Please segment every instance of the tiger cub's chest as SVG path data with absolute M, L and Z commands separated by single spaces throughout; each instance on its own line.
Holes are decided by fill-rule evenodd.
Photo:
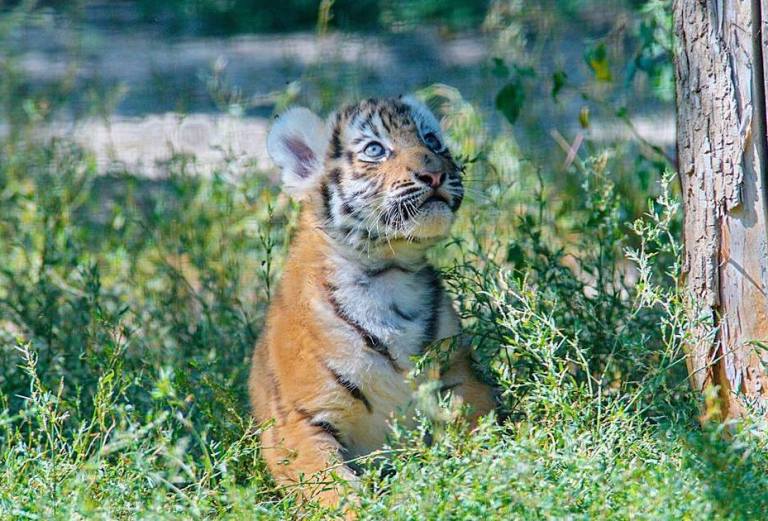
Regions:
M 410 357 L 421 353 L 426 345 L 438 338 L 442 324 L 447 321 L 443 289 L 437 273 L 430 267 L 414 272 L 393 268 L 371 273 L 360 270 L 352 270 L 338 273 L 329 284 L 330 300 L 335 312 L 349 333 L 358 337 L 351 342 L 362 348 L 360 353 L 363 359 L 369 359 L 374 362 L 387 363 L 397 371 L 410 368 L 412 364 Z
M 387 423 L 396 416 L 407 425 L 412 421 L 413 396 L 414 386 L 406 380 L 407 371 L 413 368 L 412 356 L 422 353 L 427 344 L 459 333 L 459 325 L 448 298 L 444 294 L 437 272 L 430 268 L 410 272 L 394 268 L 373 273 L 353 269 L 339 270 L 329 281 L 327 311 L 334 336 L 339 342 L 330 361 L 333 370 L 360 389 L 368 402 L 368 412 L 360 417 L 343 414 L 333 417 L 334 423 L 344 435 L 351 455 L 363 455 L 381 446 L 388 432 Z

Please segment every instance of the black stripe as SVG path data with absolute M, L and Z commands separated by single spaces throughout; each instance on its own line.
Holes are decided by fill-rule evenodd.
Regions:
M 365 230 L 358 229 L 346 226 L 340 226 L 340 227 L 327 230 L 330 235 L 340 242 L 345 243 L 358 251 L 364 251 L 368 246 L 365 241 L 376 243 L 380 241 L 380 236 L 373 233 L 369 233 Z
M 333 168 L 329 174 L 330 179 L 333 184 L 333 188 L 342 203 L 341 208 L 342 213 L 346 215 L 351 216 L 358 221 L 363 221 L 355 213 L 355 209 L 345 198 L 344 190 L 340 181 L 342 173 L 341 169 L 337 168 Z M 324 191 L 323 197 L 328 201 L 330 201 L 330 187 L 324 185 L 323 189 L 328 191 L 327 195 Z M 330 211 L 325 213 L 330 217 Z
M 334 168 L 330 171 L 329 176 L 331 180 L 334 184 L 339 185 L 341 181 L 341 178 L 342 172 L 340 168 Z
M 348 119 L 352 119 L 356 116 L 359 111 L 359 105 L 355 104 L 351 104 L 346 107 L 343 113 Z
M 361 198 L 365 196 L 366 200 L 368 197 L 368 192 L 370 192 L 372 187 L 368 185 L 368 187 L 361 189 L 357 190 L 350 195 L 350 200 L 355 200 Z
M 328 230 L 332 237 L 333 237 L 338 241 L 347 245 L 353 248 L 357 251 L 365 251 L 367 247 L 367 241 L 373 242 L 377 242 L 379 239 L 368 234 L 363 230 L 345 226 L 338 227 L 340 228 Z
M 385 119 L 384 115 L 381 111 L 379 115 L 382 123 L 382 125 L 387 133 L 387 134 L 391 135 L 392 134 L 390 125 L 389 125 Z
M 339 232 L 341 236 L 341 238 L 352 237 L 354 234 L 354 229 L 348 226 L 342 226 L 339 228 Z
M 381 216 L 380 220 L 383 224 L 393 226 L 398 226 L 411 219 L 419 212 L 419 207 L 415 204 L 421 196 L 418 194 L 413 194 L 408 196 L 400 197 L 396 202 L 393 210 L 386 212 Z
M 322 195 L 324 208 L 323 207 L 326 224 L 330 224 L 334 222 L 331 210 L 331 194 L 330 189 L 327 183 L 324 183 L 321 188 Z
M 346 450 L 346 447 L 342 440 L 340 432 L 334 425 L 329 422 L 321 420 L 315 420 L 314 415 L 307 410 L 301 407 L 296 407 L 295 409 L 298 414 L 313 427 L 316 427 L 325 433 L 333 437 L 343 450 Z
M 447 384 L 443 384 L 440 388 L 438 392 L 443 393 L 451 390 L 463 384 L 461 383 L 463 382 L 455 382 L 457 383 Z
M 340 433 L 337 428 L 330 423 L 326 421 L 313 421 L 309 424 L 320 429 L 330 435 L 343 447 L 344 446 L 341 440 Z
M 430 344 L 436 340 L 436 336 L 443 290 L 440 278 L 436 270 L 431 267 L 426 267 L 423 271 L 430 289 L 430 302 L 429 315 L 424 328 L 424 341 L 423 348 L 426 348 Z
M 460 206 L 463 200 L 463 191 L 457 194 L 453 194 L 453 198 L 450 205 L 450 209 L 454 212 L 456 212 Z
M 353 215 L 355 211 L 354 209 L 348 202 L 344 201 L 341 208 L 342 212 L 346 215 L 352 215 L 354 218 L 355 216 Z
M 372 406 L 367 398 L 355 384 L 326 365 L 327 369 L 331 372 L 337 383 L 348 391 L 352 397 L 362 402 L 368 411 L 368 412 L 372 412 Z
M 396 314 L 399 317 L 407 321 L 411 321 L 415 319 L 416 317 L 405 313 L 396 305 L 398 304 L 392 304 L 390 308 L 391 308 L 392 312 Z
M 277 423 L 282 423 L 286 416 L 286 411 L 282 401 L 280 385 L 276 377 L 271 368 L 267 364 L 266 371 L 266 376 L 269 382 L 268 389 L 271 395 L 276 408 L 278 417 L 274 418 Z
M 340 138 L 340 118 L 338 118 L 333 130 L 331 140 L 330 155 L 331 159 L 337 159 L 341 157 L 342 153 L 342 148 Z
M 405 221 L 412 219 L 419 211 L 419 207 L 414 203 L 421 197 L 417 195 L 410 195 L 412 196 L 405 197 L 400 200 L 398 204 L 399 208 L 398 216 L 402 212 Z
M 334 311 L 338 317 L 352 327 L 361 337 L 365 343 L 366 347 L 385 357 L 389 362 L 395 371 L 400 372 L 401 370 L 396 361 L 389 351 L 386 345 L 376 336 L 369 332 L 347 313 L 343 309 L 334 294 L 335 288 L 327 284 L 328 298 L 330 303 Z
M 425 189 L 419 186 L 413 186 L 402 190 L 400 193 L 396 194 L 399 197 L 405 197 L 412 194 L 416 192 L 420 192 L 424 190 Z
M 373 119 L 375 115 L 375 111 L 372 111 L 366 116 L 365 120 L 361 123 L 360 127 L 361 131 L 365 131 L 366 127 L 376 138 L 381 139 L 381 137 L 379 133 L 375 127 L 373 123 Z

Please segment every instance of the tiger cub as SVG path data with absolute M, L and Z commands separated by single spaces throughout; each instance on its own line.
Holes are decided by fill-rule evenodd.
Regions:
M 344 108 L 324 122 L 306 108 L 292 108 L 277 119 L 268 136 L 267 147 L 272 160 L 281 168 L 285 192 L 302 202 L 299 228 L 291 244 L 281 283 L 269 309 L 265 329 L 254 351 L 248 386 L 253 413 L 259 423 L 273 418 L 275 423 L 262 434 L 263 456 L 275 479 L 282 484 L 296 483 L 330 467 L 353 484 L 356 478 L 351 465 L 344 463 L 383 447 L 393 417 L 406 424 L 413 419 L 414 387 L 406 376 L 413 367 L 412 358 L 437 340 L 458 335 L 461 325 L 437 273 L 425 260 L 425 251 L 447 235 L 464 195 L 460 169 L 447 148 L 435 116 L 420 101 L 407 97 L 395 99 L 371 99 Z M 443 389 L 451 389 L 452 398 L 470 406 L 473 419 L 495 407 L 492 390 L 472 374 L 469 349 L 456 351 L 440 378 Z M 340 502 L 340 489 L 316 487 L 304 488 L 304 500 L 312 495 L 328 506 Z

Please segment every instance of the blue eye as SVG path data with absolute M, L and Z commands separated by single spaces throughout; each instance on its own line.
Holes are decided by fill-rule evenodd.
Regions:
M 378 159 L 382 158 L 385 154 L 385 150 L 383 146 L 379 142 L 373 141 L 368 143 L 364 149 L 363 152 L 366 156 L 372 159 Z
M 434 132 L 429 132 L 423 136 L 423 141 L 430 149 L 434 151 L 438 151 L 442 148 L 442 144 L 440 140 Z

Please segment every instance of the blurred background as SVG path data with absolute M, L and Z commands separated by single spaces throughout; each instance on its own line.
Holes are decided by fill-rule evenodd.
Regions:
M 570 163 L 585 141 L 603 145 L 629 141 L 647 149 L 644 158 L 657 159 L 649 149 L 658 146 L 669 156 L 673 149 L 673 79 L 670 54 L 671 30 L 665 2 L 636 0 L 546 0 L 538 3 L 519 0 L 288 0 L 277 2 L 262 0 L 140 0 L 130 1 L 4 1 L 0 82 L 5 102 L 0 115 L 0 133 L 7 134 L 30 120 L 44 122 L 42 136 L 68 136 L 94 153 L 102 171 L 128 168 L 149 176 L 159 175 L 157 165 L 175 152 L 194 153 L 202 163 L 216 163 L 225 153 L 248 159 L 265 168 L 264 136 L 270 115 L 291 103 L 301 103 L 325 114 L 346 100 L 414 92 L 434 84 L 446 84 L 487 115 L 487 131 L 512 134 L 525 155 L 551 166 Z

